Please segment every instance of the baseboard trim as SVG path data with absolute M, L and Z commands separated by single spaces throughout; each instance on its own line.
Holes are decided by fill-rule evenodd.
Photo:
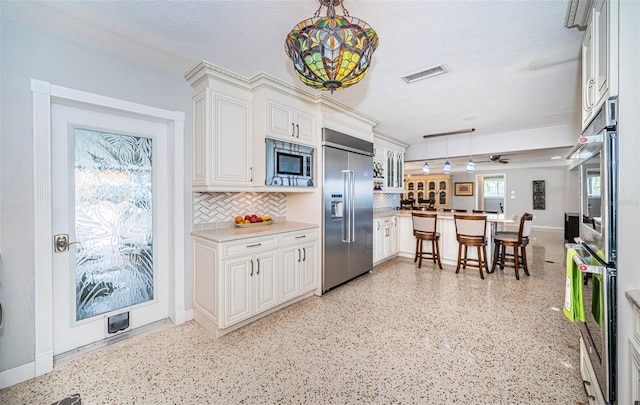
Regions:
M 35 377 L 35 362 L 31 362 L 26 364 L 6 370 L 7 371 L 0 372 L 0 389 L 3 389 L 27 380 L 31 379 Z

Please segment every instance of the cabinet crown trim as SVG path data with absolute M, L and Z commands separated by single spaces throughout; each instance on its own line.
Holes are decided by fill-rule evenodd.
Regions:
M 261 85 L 265 85 L 286 90 L 297 93 L 317 103 L 324 104 L 356 116 L 362 120 L 367 121 L 373 126 L 377 125 L 378 121 L 364 114 L 321 93 L 312 93 L 277 78 L 266 73 L 262 72 L 250 78 L 247 78 L 231 71 L 203 60 L 184 74 L 184 76 L 188 83 L 194 88 L 198 86 L 202 81 L 208 78 L 215 78 L 245 87 L 250 90 L 253 90 Z

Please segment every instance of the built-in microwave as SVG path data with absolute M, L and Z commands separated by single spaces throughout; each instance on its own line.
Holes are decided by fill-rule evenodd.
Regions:
M 266 171 L 265 186 L 314 187 L 314 148 L 307 146 L 269 138 L 265 138 L 266 146 Z

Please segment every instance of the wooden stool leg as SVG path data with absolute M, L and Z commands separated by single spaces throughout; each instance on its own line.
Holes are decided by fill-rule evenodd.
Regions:
M 493 273 L 495 270 L 496 265 L 498 260 L 500 247 L 501 243 L 499 242 L 497 242 L 494 247 L 493 261 L 491 269 L 488 273 Z
M 478 245 L 477 248 L 478 266 L 480 274 L 481 279 L 484 279 L 483 270 L 484 265 L 483 260 L 482 252 L 481 250 L 481 246 Z
M 431 240 L 432 262 L 433 261 L 434 265 L 436 262 L 436 242 L 435 238 Z
M 506 246 L 505 246 L 501 244 L 500 257 L 500 269 L 503 270 L 505 266 L 504 266 L 506 258 L 505 259 L 506 253 Z
M 484 264 L 487 272 L 489 272 L 488 261 L 486 249 L 486 245 L 483 245 L 482 248 L 483 253 L 484 257 Z
M 526 246 L 522 246 L 521 249 L 521 254 L 523 266 L 524 271 L 527 276 L 530 276 L 528 269 L 528 266 L 526 254 Z
M 459 273 L 460 269 L 461 262 L 462 244 L 459 244 L 458 252 L 457 265 L 456 270 L 456 274 Z
M 442 267 L 440 257 L 439 246 L 439 242 L 436 238 L 435 243 L 436 250 L 437 256 L 437 262 L 438 266 L 442 271 Z
M 464 245 L 464 256 L 462 264 L 462 268 L 465 269 L 467 265 L 467 260 L 468 254 L 467 250 L 467 245 Z
M 419 249 L 420 239 L 416 237 L 416 246 L 414 260 L 414 264 L 417 261 L 418 257 Z
M 419 255 L 418 264 L 418 268 L 421 268 L 422 261 L 423 255 L 423 240 L 421 239 L 419 239 Z
M 518 246 L 515 246 L 513 247 L 514 251 L 514 261 L 515 275 L 517 280 L 519 280 L 519 263 Z

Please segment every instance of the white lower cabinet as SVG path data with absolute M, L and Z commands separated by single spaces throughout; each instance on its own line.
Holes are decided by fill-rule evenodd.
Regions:
M 583 386 L 588 397 L 589 405 L 605 405 L 604 398 L 593 369 L 587 351 L 586 346 L 581 336 L 580 338 L 580 370 L 583 381 Z
M 278 304 L 276 262 L 277 264 L 277 252 L 269 251 L 265 253 L 223 261 L 223 283 L 225 294 L 224 312 L 222 325 L 226 327 L 249 318 L 258 313 L 268 310 Z
M 318 229 L 307 229 L 260 237 L 250 237 L 227 242 L 218 242 L 197 236 L 193 236 L 194 262 L 194 319 L 214 336 L 220 336 L 271 312 L 312 294 L 318 288 Z
M 397 221 L 397 217 L 391 216 L 374 220 L 374 254 L 373 261 L 374 265 L 393 256 L 398 253 Z
M 414 256 L 415 252 L 415 238 L 413 235 L 413 228 L 412 217 L 408 216 L 396 216 L 397 222 L 398 244 L 398 252 L 401 254 Z
M 633 404 L 640 403 L 640 349 L 633 340 L 629 340 L 629 349 L 630 353 L 629 364 L 630 371 L 631 391 L 631 400 Z

